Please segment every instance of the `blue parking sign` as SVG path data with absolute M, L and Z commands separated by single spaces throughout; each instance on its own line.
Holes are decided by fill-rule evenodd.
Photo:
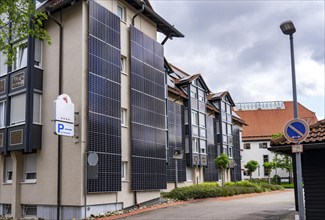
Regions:
M 300 119 L 293 119 L 286 123 L 286 124 L 284 128 L 284 135 L 288 141 L 294 142 L 297 143 L 304 140 L 308 135 L 309 133 L 309 126 L 304 120 Z

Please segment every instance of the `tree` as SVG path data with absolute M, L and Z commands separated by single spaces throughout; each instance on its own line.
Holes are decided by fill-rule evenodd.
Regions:
M 250 181 L 252 181 L 252 173 L 256 170 L 258 166 L 258 162 L 255 160 L 251 160 L 247 162 L 244 166 L 247 170 L 247 172 L 250 176 Z
M 223 153 L 215 159 L 215 163 L 216 165 L 221 171 L 222 186 L 224 185 L 225 181 L 225 172 L 228 167 L 230 161 L 228 156 L 224 153 Z
M 293 167 L 292 164 L 292 160 L 291 156 L 287 155 L 276 154 L 276 155 L 273 160 L 277 168 L 283 169 L 287 171 L 289 175 L 289 183 L 291 183 Z
M 264 166 L 264 171 L 268 176 L 268 182 L 270 186 L 271 181 L 270 179 L 270 175 L 275 166 L 273 165 L 275 165 L 274 162 L 266 162 L 262 165 Z
M 19 40 L 26 39 L 30 36 L 45 41 L 49 44 L 51 43 L 50 37 L 48 33 L 43 26 L 44 21 L 48 19 L 47 13 L 43 12 L 38 12 L 35 7 L 33 0 L 1 0 L 0 3 L 0 49 L 3 54 L 7 57 L 6 62 L 9 65 L 15 60 L 16 56 L 16 45 L 11 43 L 15 40 Z M 8 43 L 8 39 L 12 39 L 10 43 Z

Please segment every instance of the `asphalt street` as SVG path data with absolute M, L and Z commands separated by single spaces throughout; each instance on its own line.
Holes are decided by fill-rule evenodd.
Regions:
M 185 219 L 189 220 L 194 219 L 205 220 L 203 219 L 230 220 L 255 220 L 266 219 L 271 220 L 286 219 L 295 219 L 294 204 L 294 194 L 293 190 L 287 190 L 268 194 L 258 194 L 254 197 L 238 198 L 215 199 L 211 199 L 163 208 L 152 211 L 142 213 L 124 218 L 122 219 L 136 219 L 140 220 L 148 219 L 152 220 L 169 219 Z

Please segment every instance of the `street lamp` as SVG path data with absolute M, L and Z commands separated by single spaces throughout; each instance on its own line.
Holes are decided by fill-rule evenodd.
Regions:
M 295 69 L 294 50 L 293 39 L 293 35 L 296 31 L 295 27 L 292 21 L 289 20 L 282 23 L 281 23 L 280 27 L 282 31 L 285 35 L 289 35 L 290 43 L 291 59 L 292 81 L 293 96 L 294 118 L 297 119 L 298 117 L 298 106 L 297 101 L 296 82 Z M 295 153 L 296 165 L 296 176 L 297 182 L 296 186 L 298 201 L 298 207 L 300 220 L 304 220 L 305 219 L 304 210 L 303 200 L 302 179 L 301 157 L 301 152 L 297 152 L 299 153 Z

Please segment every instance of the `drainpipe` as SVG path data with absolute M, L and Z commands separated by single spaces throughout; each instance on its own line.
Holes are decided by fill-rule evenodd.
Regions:
M 134 26 L 134 21 L 136 17 L 144 11 L 145 7 L 145 5 L 146 5 L 144 1 L 140 1 L 140 2 L 142 6 L 141 10 L 136 13 L 138 14 L 135 14 L 132 18 L 132 26 Z
M 62 22 L 60 22 L 53 17 L 50 13 L 50 11 L 47 11 L 48 16 L 60 27 L 59 49 L 59 92 L 58 90 L 59 96 L 62 92 L 62 63 L 63 55 L 62 57 L 63 41 L 63 34 L 62 15 L 62 11 L 61 9 L 60 20 Z M 61 154 L 62 142 L 61 137 L 62 136 L 58 135 L 58 158 L 57 167 L 58 171 L 57 175 L 57 219 L 62 219 L 60 218 L 61 198 Z
M 162 42 L 161 45 L 164 45 L 168 39 L 171 39 L 172 41 L 171 33 L 167 35 Z

